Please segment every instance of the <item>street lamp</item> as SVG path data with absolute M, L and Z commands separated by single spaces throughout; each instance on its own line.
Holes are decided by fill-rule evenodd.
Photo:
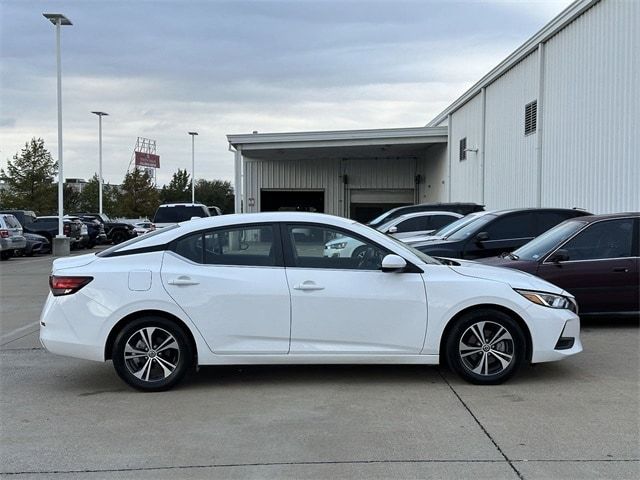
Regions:
M 102 116 L 108 116 L 109 114 L 104 112 L 98 111 L 93 111 L 91 112 L 99 117 L 99 214 L 102 215 L 103 211 L 103 185 L 102 162 Z
M 192 170 L 191 174 L 192 180 L 192 203 L 195 203 L 195 175 L 194 144 L 194 140 L 196 135 L 197 137 L 198 133 L 193 131 L 192 132 L 188 132 L 192 139 Z
M 58 225 L 58 234 L 53 245 L 54 255 L 65 255 L 69 253 L 70 246 L 69 241 L 63 234 L 63 189 L 64 185 L 63 162 L 62 123 L 61 59 L 60 44 L 60 27 L 73 25 L 68 18 L 61 14 L 43 13 L 43 16 L 49 20 L 55 26 L 56 38 L 57 79 L 57 104 L 58 126 L 58 162 L 59 166 L 58 181 L 58 212 L 59 216 Z

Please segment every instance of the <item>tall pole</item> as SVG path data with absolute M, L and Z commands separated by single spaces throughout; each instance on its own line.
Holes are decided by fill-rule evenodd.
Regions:
M 191 135 L 192 141 L 192 176 L 191 174 L 192 180 L 191 184 L 192 183 L 191 187 L 192 193 L 192 203 L 195 203 L 195 157 L 194 153 L 195 141 L 195 135 Z
M 56 48 L 57 70 L 57 99 L 58 131 L 58 162 L 59 166 L 58 179 L 58 237 L 64 237 L 63 220 L 64 211 L 63 206 L 64 172 L 63 174 L 63 149 L 62 126 L 62 101 L 61 78 L 61 44 L 60 40 L 61 18 L 56 18 Z
M 192 160 L 191 179 L 192 187 L 191 185 L 192 195 L 192 203 L 195 203 L 195 157 L 194 153 L 195 141 L 195 136 L 199 134 L 193 130 L 192 132 L 188 132 L 192 139 Z
M 62 99 L 61 76 L 61 43 L 60 36 L 61 26 L 66 25 L 72 25 L 71 21 L 62 14 L 55 14 L 43 13 L 43 16 L 49 20 L 55 27 L 56 43 L 57 82 L 57 93 L 58 149 L 58 231 L 57 238 L 65 238 L 64 234 L 63 223 L 64 210 L 63 205 L 64 175 L 62 125 Z
M 99 213 L 102 214 L 103 212 L 103 183 L 102 160 L 102 117 L 109 114 L 101 111 L 94 111 L 90 113 L 96 114 L 99 118 L 99 170 L 98 174 L 99 178 Z

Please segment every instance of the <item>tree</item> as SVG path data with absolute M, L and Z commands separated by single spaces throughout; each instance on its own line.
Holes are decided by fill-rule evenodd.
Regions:
M 121 216 L 130 218 L 147 217 L 151 217 L 154 213 L 159 203 L 159 197 L 158 192 L 153 183 L 152 179 L 147 172 L 135 167 L 134 169 L 126 173 L 119 192 L 117 195 L 117 207 L 115 212 L 116 216 Z
M 190 201 L 191 197 L 190 193 L 191 189 L 190 175 L 188 174 L 186 169 L 178 169 L 178 171 L 174 173 L 172 178 L 168 186 L 167 185 L 163 186 L 160 195 L 161 201 L 165 203 L 186 202 Z
M 234 209 L 234 196 L 233 189 L 229 181 L 217 180 L 208 180 L 200 179 L 196 181 L 195 188 L 195 197 L 197 201 L 208 206 L 217 206 L 221 208 L 224 213 L 233 213 Z
M 78 211 L 90 213 L 94 213 L 99 211 L 99 180 L 97 172 L 85 185 L 82 191 L 79 195 L 78 202 Z M 115 214 L 115 199 L 116 193 L 114 187 L 108 184 L 103 183 L 103 211 L 109 214 Z
M 34 137 L 30 142 L 25 143 L 25 147 L 7 163 L 7 171 L 0 169 L 0 179 L 6 183 L 7 187 L 0 197 L 0 203 L 3 208 L 30 209 L 39 214 L 57 213 L 56 187 L 53 183 L 58 171 L 58 166 L 44 146 L 44 139 Z

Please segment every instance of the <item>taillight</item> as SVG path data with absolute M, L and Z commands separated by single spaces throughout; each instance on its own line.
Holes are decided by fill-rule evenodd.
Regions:
M 68 236 L 71 228 L 69 224 L 64 224 L 63 227 L 63 234 L 66 236 Z
M 155 231 L 156 227 L 155 224 L 151 224 L 149 230 L 151 231 Z
M 86 276 L 62 276 L 50 275 L 49 280 L 51 291 L 54 296 L 60 296 L 72 294 L 78 291 L 92 281 L 94 277 Z
M 0 229 L 0 238 L 8 238 L 9 236 L 9 231 L 4 229 Z

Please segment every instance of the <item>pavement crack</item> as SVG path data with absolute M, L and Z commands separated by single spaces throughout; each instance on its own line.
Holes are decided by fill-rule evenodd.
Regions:
M 449 388 L 456 397 L 471 416 L 476 423 L 493 444 L 497 450 L 515 473 L 520 480 L 524 480 L 523 476 L 513 463 L 507 456 L 495 440 L 466 403 L 454 388 L 442 372 L 441 368 L 438 368 L 438 373 Z

